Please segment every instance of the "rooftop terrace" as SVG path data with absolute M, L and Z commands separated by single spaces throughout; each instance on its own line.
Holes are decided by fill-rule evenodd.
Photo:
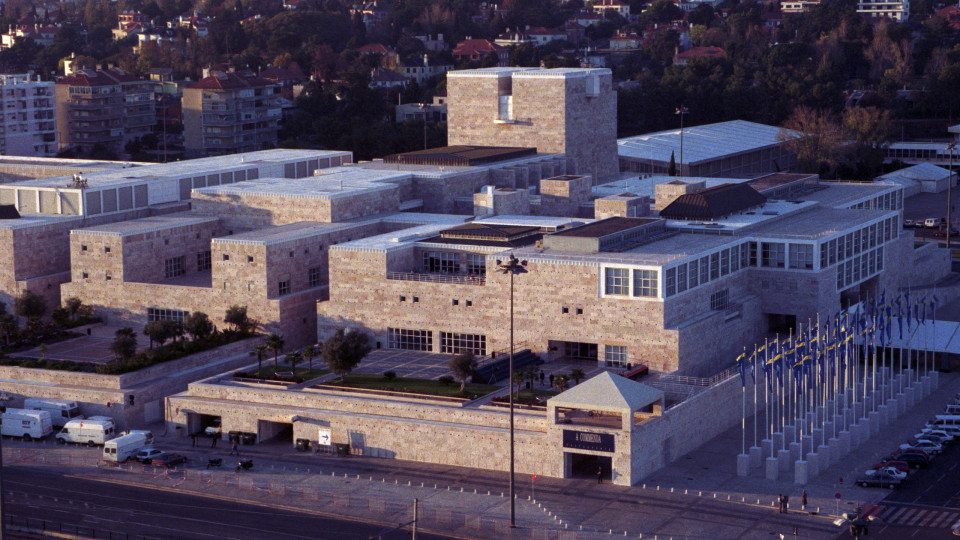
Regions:
M 375 170 L 357 167 L 336 167 L 321 170 L 319 175 L 293 179 L 283 178 L 263 178 L 224 185 L 193 189 L 193 193 L 206 194 L 299 198 L 328 199 L 350 195 L 365 191 L 395 189 L 395 183 L 413 178 L 410 173 L 385 170 Z
M 181 214 L 169 214 L 103 224 L 85 228 L 72 230 L 71 234 L 106 236 L 116 236 L 121 237 L 201 224 L 215 223 L 219 221 L 218 217 L 200 216 L 185 213 Z

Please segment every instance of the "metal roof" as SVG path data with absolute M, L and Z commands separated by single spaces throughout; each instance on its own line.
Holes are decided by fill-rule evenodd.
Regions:
M 741 120 L 689 127 L 683 129 L 683 161 L 689 165 L 782 144 L 777 138 L 782 128 Z M 672 152 L 678 165 L 680 161 L 680 129 L 675 129 L 630 137 L 618 140 L 618 155 L 622 157 L 663 162 L 668 163 Z
M 664 395 L 663 391 L 641 383 L 605 371 L 600 374 L 577 385 L 549 399 L 548 405 L 586 410 L 625 413 L 629 414 L 649 406 L 657 402 L 662 402 Z
M 660 211 L 660 216 L 669 219 L 709 220 L 714 220 L 761 205 L 766 201 L 766 197 L 762 195 L 747 184 L 735 184 L 731 183 L 704 189 L 696 192 L 681 195 Z
M 589 238 L 601 238 L 609 235 L 643 226 L 661 220 L 658 218 L 639 218 L 617 217 L 612 217 L 580 226 L 562 230 L 551 234 L 558 236 L 563 236 Z

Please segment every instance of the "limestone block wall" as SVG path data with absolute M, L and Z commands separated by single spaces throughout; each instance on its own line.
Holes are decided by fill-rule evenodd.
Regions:
M 125 236 L 122 245 L 124 277 L 125 281 L 157 282 L 166 279 L 165 270 L 165 261 L 171 258 L 183 256 L 186 264 L 185 273 L 194 273 L 199 271 L 197 256 L 211 250 L 211 240 L 220 234 L 219 223 L 209 223 L 189 225 L 155 232 Z
M 474 215 L 478 216 L 495 215 L 528 215 L 530 211 L 530 205 L 529 192 L 525 189 L 499 188 L 494 189 L 494 186 L 486 186 L 479 192 L 474 194 Z
M 594 201 L 594 218 L 599 220 L 611 217 L 642 217 L 650 215 L 650 204 L 649 197 L 645 196 L 629 196 L 619 195 L 599 198 Z
M 690 452 L 740 422 L 743 411 L 743 392 L 739 374 L 704 391 L 665 411 L 663 416 L 639 425 L 633 433 L 631 453 L 632 457 L 631 484 L 637 484 L 646 477 Z M 750 393 L 746 402 L 746 414 L 748 418 L 753 414 L 752 400 L 753 388 L 749 375 L 745 391 Z M 765 384 L 757 384 L 758 403 L 763 403 Z M 752 444 L 752 439 L 747 441 L 748 446 Z
M 329 222 L 338 222 L 360 217 L 383 213 L 395 212 L 399 210 L 400 198 L 400 188 L 395 185 L 385 185 L 375 189 L 367 190 L 317 201 L 320 217 L 314 221 Z
M 836 286 L 837 269 L 835 265 L 822 271 L 752 268 L 748 270 L 752 292 L 761 298 L 762 310 L 766 313 L 796 315 L 797 321 L 806 324 L 807 320 L 817 320 L 817 314 L 832 317 L 840 308 L 840 294 Z
M 578 217 L 580 205 L 588 201 L 591 193 L 592 179 L 589 175 L 562 175 L 540 180 L 541 205 L 537 212 L 542 215 L 555 216 L 567 216 Z
M 267 298 L 269 291 L 269 284 L 267 280 L 267 266 L 266 247 L 262 244 L 250 242 L 231 242 L 228 237 L 224 239 L 215 239 L 211 242 L 212 276 L 212 288 L 233 295 L 253 296 Z
M 29 290 L 43 296 L 51 309 L 60 305 L 59 284 L 66 280 L 64 273 L 69 271 L 69 253 L 66 248 L 71 227 L 77 225 L 81 220 L 65 220 L 61 222 L 25 228 L 0 228 L 0 301 L 6 303 L 11 312 L 14 299 L 24 290 Z
M 122 282 L 124 278 L 123 251 L 123 237 L 111 235 L 90 234 L 77 231 L 70 234 L 71 281 L 80 282 Z

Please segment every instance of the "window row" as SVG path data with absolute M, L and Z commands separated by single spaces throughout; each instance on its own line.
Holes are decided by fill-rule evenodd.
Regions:
M 446 353 L 455 354 L 463 352 L 471 352 L 475 355 L 482 356 L 486 354 L 486 339 L 485 335 L 463 334 L 444 332 L 440 332 L 441 340 L 441 353 Z
M 748 266 L 750 253 L 748 243 L 743 243 L 666 270 L 665 275 L 665 296 L 668 297 L 705 284 L 738 271 Z M 756 252 L 751 255 L 756 259 Z
M 851 206 L 852 209 L 870 209 L 893 210 L 900 210 L 903 206 L 903 200 L 902 191 L 894 191 L 896 192 L 887 193 Z
M 460 274 L 464 273 L 470 275 L 475 275 L 480 276 L 485 275 L 486 267 L 486 256 L 483 254 L 436 251 L 423 253 L 423 271 L 429 273 Z
M 627 346 L 611 345 L 604 345 L 604 360 L 607 367 L 626 367 L 628 363 L 627 360 Z
M 899 232 L 899 218 L 895 216 L 883 221 L 822 243 L 820 247 L 820 263 L 822 269 L 859 255 L 897 237 Z
M 837 267 L 837 286 L 838 290 L 843 290 L 873 276 L 883 270 L 883 247 L 881 246 L 875 250 L 861 255 L 850 260 L 840 263 Z
M 184 275 L 186 272 L 186 256 L 180 256 L 171 258 L 165 259 L 165 278 L 171 278 Z
M 147 310 L 148 322 L 161 321 L 173 321 L 182 324 L 185 318 L 190 313 L 186 311 L 162 308 L 148 308 Z
M 389 348 L 393 349 L 410 350 L 430 352 L 433 350 L 433 335 L 432 331 L 426 330 L 417 330 L 394 328 L 388 328 L 389 340 Z
M 645 270 L 624 268 L 608 267 L 604 269 L 604 294 L 612 296 L 659 297 L 659 278 L 657 270 Z

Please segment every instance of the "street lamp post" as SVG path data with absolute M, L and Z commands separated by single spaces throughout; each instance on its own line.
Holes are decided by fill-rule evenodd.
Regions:
M 682 105 L 675 110 L 675 114 L 680 117 L 680 153 L 679 172 L 679 176 L 684 176 L 683 169 L 683 136 L 684 132 L 683 123 L 684 115 L 689 114 L 689 109 Z
M 512 253 L 506 263 L 500 260 L 496 261 L 498 271 L 510 275 L 510 336 L 508 394 L 509 392 L 509 437 L 510 455 L 509 478 L 510 513 L 510 527 L 515 528 L 515 485 L 514 478 L 515 474 L 514 467 L 514 401 L 513 390 L 514 364 L 513 360 L 514 354 L 514 275 L 528 273 L 526 267 L 527 261 L 520 261 Z
M 952 169 L 952 159 L 956 144 L 955 142 L 951 142 L 946 147 L 949 152 L 948 160 L 949 160 L 948 186 L 947 205 L 947 215 L 946 238 L 946 247 L 949 251 L 951 247 L 951 231 L 952 223 L 951 219 L 952 201 L 951 197 L 952 193 L 953 176 Z

